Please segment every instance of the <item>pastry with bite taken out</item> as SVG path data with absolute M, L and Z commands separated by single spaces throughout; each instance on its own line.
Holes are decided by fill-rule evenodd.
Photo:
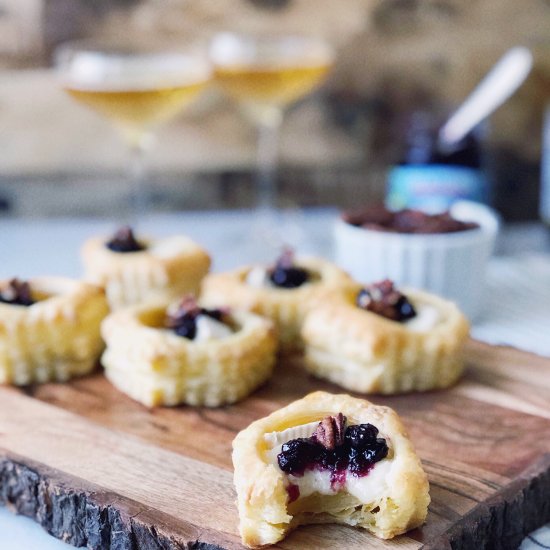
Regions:
M 292 530 L 303 524 L 338 523 L 365 529 L 379 538 L 388 539 L 422 525 L 425 521 L 430 500 L 427 477 L 398 416 L 392 409 L 349 396 L 315 392 L 253 423 L 238 434 L 233 443 L 234 480 L 240 521 L 239 528 L 243 543 L 252 548 L 278 543 Z

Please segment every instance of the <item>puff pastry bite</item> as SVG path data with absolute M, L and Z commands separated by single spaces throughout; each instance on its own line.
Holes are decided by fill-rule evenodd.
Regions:
M 152 300 L 169 300 L 188 293 L 197 294 L 199 290 L 201 281 L 208 271 L 211 263 L 209 255 L 201 247 L 185 236 L 175 236 L 157 239 L 136 239 L 130 227 L 122 227 L 110 239 L 100 238 L 92 238 L 84 243 L 81 253 L 84 266 L 86 279 L 105 288 L 111 310 Z
M 447 387 L 457 381 L 463 370 L 462 350 L 469 333 L 469 325 L 465 317 L 454 304 L 432 294 L 412 289 L 398 291 L 391 281 L 387 280 L 361 288 L 357 285 L 331 300 L 320 305 L 306 317 L 303 330 L 305 344 L 305 367 L 314 374 L 355 392 L 390 394 Z
M 233 443 L 234 482 L 236 486 L 242 541 L 251 548 L 278 542 L 299 525 L 315 523 L 340 523 L 363 528 L 380 538 L 388 539 L 424 524 L 430 499 L 427 477 L 396 413 L 391 409 L 349 396 L 315 392 L 255 422 L 238 434 Z
M 204 281 L 201 295 L 204 303 L 219 303 L 223 300 L 231 306 L 241 307 L 272 319 L 277 329 L 280 348 L 283 353 L 299 351 L 303 348 L 300 332 L 305 314 L 316 302 L 352 284 L 351 278 L 339 268 L 330 262 L 320 259 L 299 257 L 295 259 L 291 250 L 285 250 L 274 266 L 247 266 L 230 272 L 209 275 Z
M 223 309 L 208 309 L 198 306 L 192 297 L 187 297 L 180 303 L 167 308 L 166 304 L 147 304 L 113 312 L 102 324 L 102 333 L 108 347 L 101 358 L 107 378 L 121 391 L 147 406 L 203 405 L 213 407 L 233 403 L 245 397 L 266 381 L 271 374 L 275 360 L 276 339 L 271 321 L 248 312 Z
M 103 290 L 93 285 L 79 281 L 60 277 L 38 277 L 26 282 L 15 279 L 0 282 L 0 383 L 23 385 L 37 382 L 62 381 L 89 373 L 96 365 L 103 346 L 100 334 L 100 323 L 109 311 Z

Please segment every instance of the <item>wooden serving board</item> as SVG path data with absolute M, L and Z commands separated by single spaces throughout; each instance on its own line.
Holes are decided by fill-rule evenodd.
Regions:
M 232 483 L 231 442 L 237 432 L 250 423 L 312 390 L 339 391 L 337 387 L 316 380 L 303 373 L 295 362 L 286 362 L 267 385 L 239 405 L 219 409 L 187 408 L 148 410 L 115 390 L 100 373 L 66 384 L 49 384 L 21 389 L 0 387 L 0 503 L 41 523 L 50 533 L 72 544 L 97 549 L 242 549 L 237 529 L 238 520 Z M 398 549 L 516 549 L 524 535 L 550 520 L 550 360 L 508 348 L 499 348 L 471 341 L 468 346 L 468 367 L 464 379 L 452 390 L 373 399 L 377 403 L 392 406 L 401 414 L 430 479 L 432 501 L 426 526 L 390 541 L 381 541 L 361 530 L 337 525 L 301 527 L 275 547 L 289 549 L 361 548 Z

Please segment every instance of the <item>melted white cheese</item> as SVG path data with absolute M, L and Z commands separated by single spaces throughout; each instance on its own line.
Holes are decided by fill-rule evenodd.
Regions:
M 440 322 L 441 318 L 438 309 L 430 305 L 424 304 L 420 305 L 415 305 L 416 314 L 417 315 L 403 324 L 410 330 L 416 332 L 425 332 L 432 329 Z
M 269 276 L 268 270 L 262 266 L 254 266 L 248 273 L 246 277 L 245 281 L 248 285 L 257 288 L 275 287 L 274 286 Z
M 392 459 L 385 459 L 376 463 L 366 476 L 357 476 L 348 471 L 343 485 L 331 484 L 331 472 L 327 470 L 306 470 L 302 476 L 286 475 L 289 482 L 299 487 L 300 497 L 305 497 L 314 493 L 326 495 L 333 495 L 340 491 L 345 491 L 354 496 L 362 502 L 371 502 L 383 496 L 388 491 L 387 478 L 392 465 Z M 273 432 L 263 435 L 268 447 L 267 458 L 278 469 L 277 455 L 281 452 L 282 445 L 292 439 L 311 436 L 320 422 L 314 422 L 298 426 L 279 432 Z
M 293 427 L 292 427 L 280 432 L 271 432 L 264 435 L 264 439 L 268 446 L 270 455 L 274 453 L 275 458 L 281 452 L 281 448 L 283 444 L 293 439 L 311 437 L 319 424 L 319 421 L 309 423 Z
M 199 315 L 196 320 L 196 334 L 194 340 L 196 342 L 201 342 L 220 339 L 231 335 L 232 333 L 231 329 L 223 323 L 207 315 Z
M 374 464 L 373 468 L 365 476 L 357 476 L 348 471 L 343 485 L 331 484 L 331 472 L 327 470 L 306 470 L 302 476 L 295 476 L 288 473 L 288 478 L 291 483 L 298 486 L 300 491 L 300 497 L 306 497 L 314 493 L 326 495 L 333 495 L 340 491 L 345 491 L 354 496 L 363 503 L 372 502 L 388 493 L 387 476 L 391 468 L 391 460 L 386 459 Z

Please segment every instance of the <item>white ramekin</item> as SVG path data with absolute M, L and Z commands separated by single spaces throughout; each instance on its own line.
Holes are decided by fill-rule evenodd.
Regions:
M 498 216 L 489 208 L 476 202 L 458 201 L 451 207 L 450 212 L 457 220 L 478 222 L 480 228 L 461 232 L 441 234 L 402 234 L 364 229 L 348 224 L 341 219 L 337 220 L 334 229 L 336 263 L 358 281 L 368 283 L 388 278 L 401 285 L 424 289 L 456 302 L 465 314 L 472 320 L 482 311 L 486 265 L 492 253 L 499 225 Z

